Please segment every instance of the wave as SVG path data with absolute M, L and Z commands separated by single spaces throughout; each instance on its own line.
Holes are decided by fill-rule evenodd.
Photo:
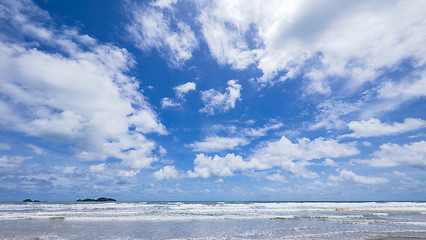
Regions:
M 311 218 L 322 218 L 328 221 L 336 221 L 340 220 L 358 222 L 379 221 L 393 221 L 392 218 L 419 215 L 422 220 L 426 212 L 426 202 L 420 202 L 296 202 L 252 202 L 248 203 L 236 202 L 140 202 L 119 203 L 41 203 L 33 204 L 11 203 L 0 203 L 0 220 L 16 220 L 27 219 L 38 220 L 95 221 L 99 220 L 146 221 L 171 221 L 217 219 L 266 219 L 281 220 Z

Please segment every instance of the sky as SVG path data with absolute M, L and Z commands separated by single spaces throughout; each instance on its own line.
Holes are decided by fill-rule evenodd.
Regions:
M 164 0 L 148 1 L 126 0 L 13 0 L 0 0 L 0 201 L 21 201 L 26 198 L 48 201 L 73 201 L 79 198 L 111 197 L 121 201 L 269 201 L 426 201 L 426 43 L 426 1 L 368 0 L 320 0 L 308 1 L 264 0 Z

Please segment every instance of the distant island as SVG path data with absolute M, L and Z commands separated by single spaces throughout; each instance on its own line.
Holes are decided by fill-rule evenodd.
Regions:
M 114 202 L 117 200 L 110 198 L 101 197 L 97 199 L 92 199 L 88 198 L 84 199 L 78 199 L 77 202 L 101 202 L 114 201 Z
M 25 202 L 41 202 L 38 200 L 34 200 L 34 201 L 30 199 L 26 199 L 22 201 Z

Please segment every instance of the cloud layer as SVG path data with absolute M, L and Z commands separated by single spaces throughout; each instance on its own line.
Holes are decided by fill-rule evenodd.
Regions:
M 378 150 L 373 153 L 373 158 L 366 160 L 357 160 L 358 163 L 368 164 L 368 165 L 376 167 L 393 167 L 403 165 L 407 165 L 424 169 L 426 169 L 426 141 L 421 141 L 419 142 L 415 142 L 408 144 L 401 145 L 389 143 L 384 144 L 380 146 Z
M 84 14 L 90 11 L 90 4 L 81 2 L 79 13 L 60 8 L 48 1 L 35 3 L 31 0 L 0 1 L 0 192 L 25 192 L 29 189 L 45 193 L 67 192 L 71 195 L 85 191 L 89 193 L 124 192 L 138 201 L 142 195 L 160 199 L 223 198 L 284 198 L 290 195 L 300 200 L 322 196 L 341 198 L 364 196 L 405 196 L 409 192 L 414 199 L 424 198 L 425 145 L 426 49 L 426 2 L 419 0 L 410 1 L 396 0 L 385 1 L 289 0 L 199 0 L 193 1 L 165 0 L 104 2 L 96 15 Z
M 388 124 L 382 123 L 379 119 L 373 118 L 366 121 L 353 121 L 348 124 L 349 129 L 350 129 L 354 132 L 345 136 L 348 137 L 352 137 L 357 138 L 379 136 L 383 136 L 400 134 L 409 131 L 417 130 L 426 126 L 426 121 L 421 119 L 417 119 L 409 118 L 405 119 L 403 123 L 398 123 Z
M 378 77 L 384 68 L 391 68 L 408 58 L 412 58 L 418 66 L 425 64 L 425 47 L 420 47 L 425 40 L 426 36 L 420 33 L 426 24 L 423 11 L 426 7 L 424 2 L 420 1 L 409 3 L 402 1 L 394 1 L 386 3 L 374 1 L 366 2 L 353 1 L 341 2 L 332 0 L 311 2 L 307 1 L 277 1 L 273 0 L 260 2 L 256 1 L 235 1 L 231 4 L 219 1 L 199 1 L 200 16 L 199 20 L 202 26 L 202 32 L 212 54 L 220 64 L 228 64 L 237 69 L 244 69 L 253 64 L 264 73 L 262 77 L 255 79 L 259 84 L 264 85 L 294 77 L 303 68 L 305 77 L 311 81 L 307 91 L 326 94 L 331 92 L 330 77 L 344 79 L 347 88 L 355 88 Z M 405 36 L 402 40 L 399 36 Z
M 188 175 L 192 177 L 196 176 L 205 178 L 213 176 L 224 177 L 233 175 L 235 171 L 251 170 L 270 170 L 277 167 L 289 173 L 299 177 L 310 178 L 319 177 L 316 173 L 308 170 L 307 166 L 311 165 L 310 160 L 334 157 L 339 157 L 354 156 L 360 152 L 353 144 L 343 144 L 333 140 L 327 140 L 319 138 L 312 141 L 306 138 L 300 139 L 295 143 L 283 136 L 280 140 L 267 143 L 266 146 L 258 148 L 246 161 L 241 156 L 233 154 L 227 154 L 224 158 L 217 155 L 213 157 L 206 156 L 205 154 L 198 154 L 194 162 L 194 171 L 189 171 Z
M 126 50 L 109 44 L 103 44 L 88 36 L 79 34 L 77 30 L 71 28 L 59 29 L 44 27 L 43 24 L 49 25 L 49 15 L 28 1 L 24 2 L 9 2 L 8 12 L 1 12 L 1 17 L 9 21 L 20 30 L 14 40 L 9 36 L 1 35 L 0 50 L 0 78 L 2 82 L 0 89 L 0 123 L 3 127 L 42 139 L 71 145 L 77 159 L 103 161 L 111 157 L 122 159 L 122 166 L 138 169 L 149 166 L 157 158 L 151 154 L 157 144 L 143 135 L 149 133 L 166 134 L 166 130 L 142 94 L 138 92 L 139 82 L 128 74 L 129 69 L 134 65 L 134 60 Z M 19 34 L 32 39 L 43 47 L 59 47 L 58 52 L 50 53 L 37 46 L 22 43 L 19 38 Z M 40 15 L 45 15 L 46 23 L 33 19 Z

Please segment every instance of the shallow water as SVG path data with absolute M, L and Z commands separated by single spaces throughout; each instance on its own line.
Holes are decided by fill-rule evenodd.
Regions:
M 134 202 L 130 203 L 0 203 L 0 239 L 33 239 L 37 237 L 44 239 L 229 239 L 408 239 L 426 239 L 426 203 L 420 202 L 294 202 L 198 202 L 191 203 L 170 202 Z

